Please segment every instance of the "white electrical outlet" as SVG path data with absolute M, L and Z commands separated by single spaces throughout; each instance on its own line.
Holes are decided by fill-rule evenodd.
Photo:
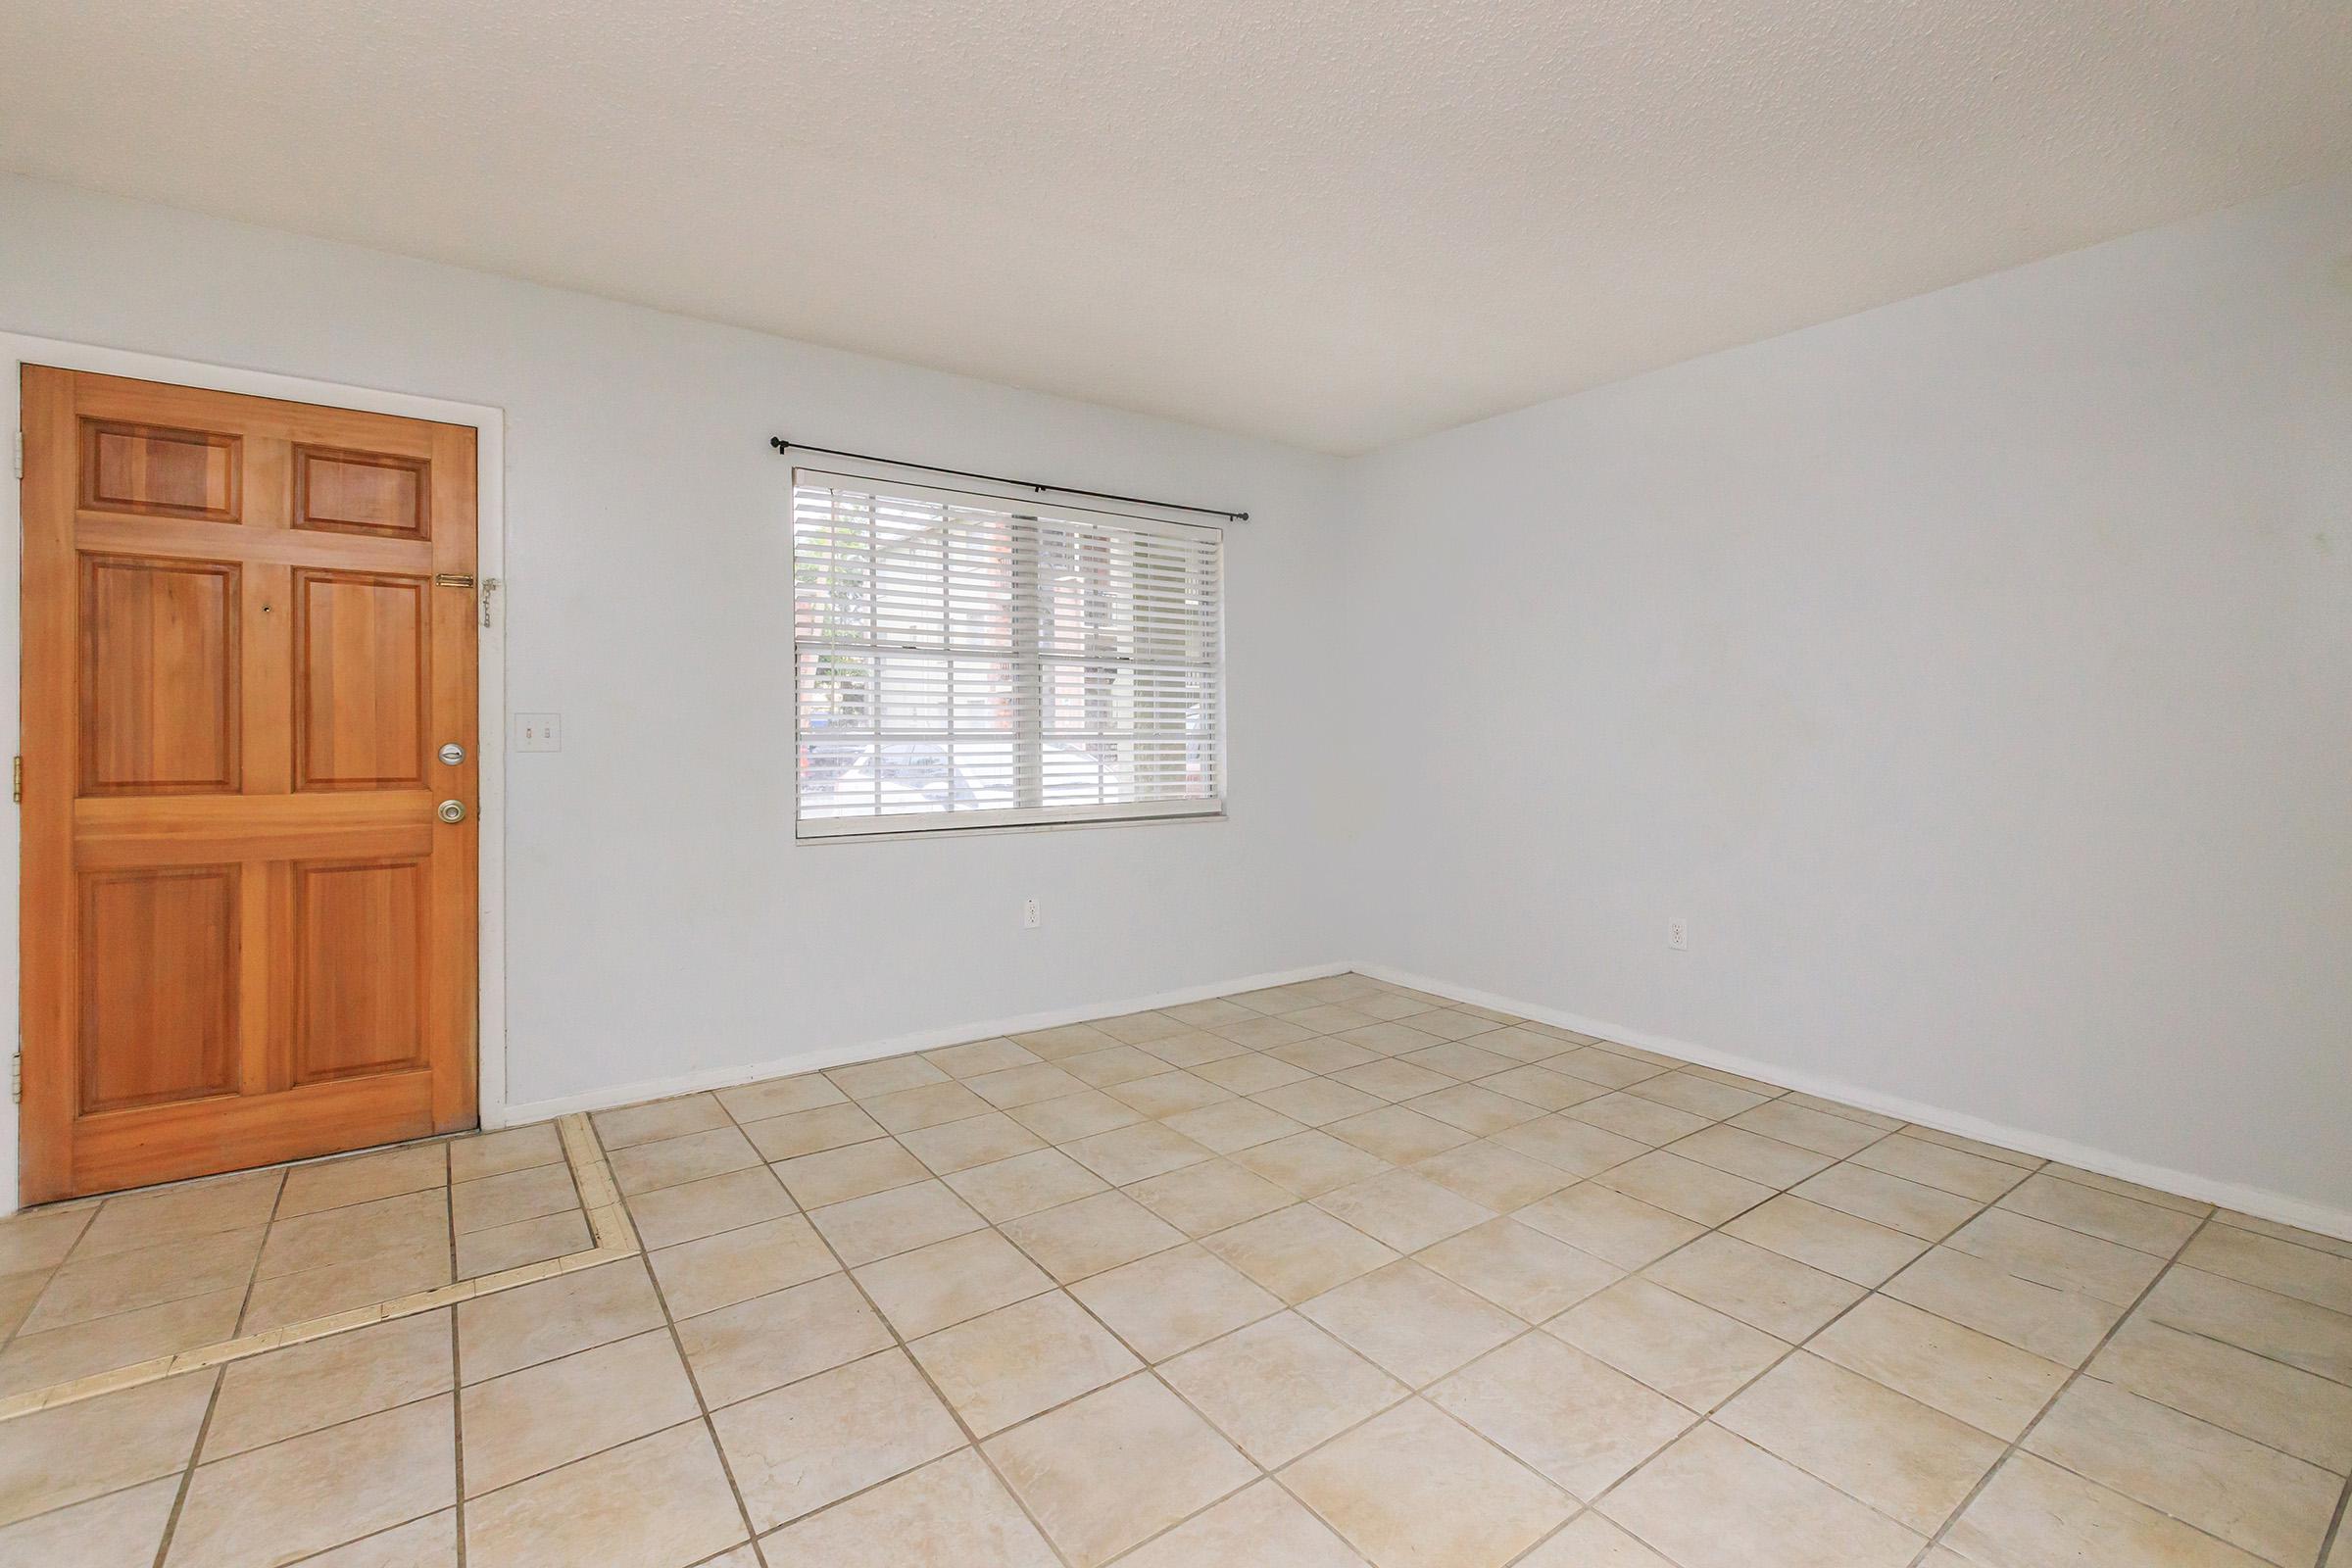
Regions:
M 1667 928 L 1667 944 L 1670 949 L 1677 951 L 1687 951 L 1689 947 L 1689 927 L 1687 918 L 1677 917 L 1669 920 Z
M 1033 897 L 1024 901 L 1022 911 L 1022 924 L 1025 929 L 1039 929 L 1042 925 L 1042 912 L 1040 901 Z
M 563 749 L 561 713 L 518 713 L 513 717 L 514 749 L 519 752 L 559 752 Z

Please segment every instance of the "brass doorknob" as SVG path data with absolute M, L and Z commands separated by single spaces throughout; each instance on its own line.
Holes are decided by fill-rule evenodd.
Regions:
M 437 813 L 443 822 L 453 824 L 461 823 L 466 819 L 467 809 L 464 803 L 453 799 L 444 801 L 438 806 Z

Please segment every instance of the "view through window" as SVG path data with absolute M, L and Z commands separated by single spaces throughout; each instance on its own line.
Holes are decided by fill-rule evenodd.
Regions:
M 1223 809 L 1221 609 L 1222 534 L 1212 527 L 797 469 L 793 501 L 799 834 L 808 837 L 1211 814 Z

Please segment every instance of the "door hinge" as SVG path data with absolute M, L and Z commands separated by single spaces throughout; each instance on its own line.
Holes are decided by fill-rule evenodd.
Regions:
M 22 1056 L 21 1050 L 12 1055 L 10 1077 L 10 1096 L 12 1103 L 22 1103 Z
M 14 758 L 12 773 L 12 799 L 17 804 L 21 804 L 23 799 L 24 775 L 24 758 L 20 755 Z
M 15 432 L 14 447 L 14 466 L 15 476 L 22 481 L 24 475 L 24 436 L 21 428 Z

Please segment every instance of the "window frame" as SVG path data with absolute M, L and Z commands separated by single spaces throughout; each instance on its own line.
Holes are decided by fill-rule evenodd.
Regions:
M 788 657 L 792 714 L 794 841 L 803 845 L 906 840 L 940 835 L 971 835 L 1228 820 L 1229 816 L 1231 723 L 1226 704 L 1228 678 L 1225 530 L 1221 527 L 1156 514 L 1151 511 L 1064 505 L 979 482 L 955 488 L 895 477 L 882 466 L 794 465 L 787 497 L 787 555 L 791 596 Z M 792 525 L 792 495 L 804 486 L 871 488 L 910 499 L 956 504 L 978 501 L 1004 507 L 1019 517 L 1099 525 L 1157 535 L 1211 541 L 1215 599 L 1212 685 L 1215 708 L 1213 792 L 1208 798 L 1113 804 L 1020 807 L 810 819 L 803 815 L 801 750 L 804 736 L 799 602 L 799 537 Z M 1047 743 L 1042 705 L 1034 705 L 1011 740 L 1017 769 L 1033 765 Z M 1036 621 L 1027 626 L 1027 643 L 1035 649 Z

